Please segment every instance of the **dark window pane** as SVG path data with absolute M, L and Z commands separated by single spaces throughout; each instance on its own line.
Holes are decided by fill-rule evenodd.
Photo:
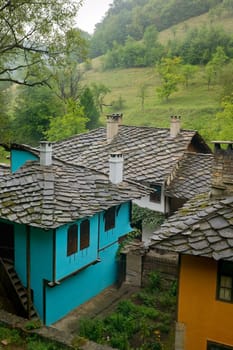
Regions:
M 217 296 L 220 300 L 224 301 L 233 302 L 233 263 L 231 262 L 225 261 L 221 261 L 219 262 L 218 271 L 218 281 Z
M 84 249 L 89 247 L 90 241 L 90 224 L 89 220 L 84 220 L 80 225 L 80 250 Z
M 115 226 L 115 207 L 113 207 L 109 209 L 105 212 L 105 231 L 107 231 L 114 228 Z
M 67 241 L 67 256 L 71 255 L 77 252 L 77 226 L 75 223 L 74 225 L 70 226 L 68 230 Z
M 150 195 L 150 201 L 156 203 L 160 203 L 161 201 L 161 186 L 157 185 L 150 185 L 150 188 L 154 189 L 154 193 L 153 191 Z

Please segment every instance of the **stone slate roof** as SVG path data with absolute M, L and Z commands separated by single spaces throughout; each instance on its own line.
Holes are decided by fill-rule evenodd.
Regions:
M 106 128 L 99 128 L 84 134 L 80 134 L 63 141 L 58 142 L 53 144 L 53 154 L 58 158 L 74 164 L 80 164 L 103 172 L 108 173 L 108 157 L 111 152 L 122 152 L 124 157 L 124 174 L 125 178 L 142 182 L 162 184 L 169 176 L 176 162 L 178 162 L 191 145 L 200 144 L 204 153 L 212 153 L 196 131 L 182 130 L 176 138 L 170 138 L 170 129 L 166 128 L 123 126 L 121 125 L 117 136 L 113 139 L 111 143 L 107 143 L 106 136 Z
M 107 175 L 86 168 L 81 166 L 73 166 L 67 163 L 58 161 L 54 161 L 53 165 L 45 167 L 41 166 L 38 161 L 28 161 L 15 173 L 0 177 L 0 217 L 16 223 L 27 224 L 37 227 L 41 227 L 45 229 L 51 229 L 76 220 L 80 218 L 92 216 L 97 213 L 135 198 L 139 198 L 148 194 L 148 190 L 143 186 L 127 181 L 122 182 L 121 184 L 115 185 L 110 182 Z
M 166 188 L 166 195 L 179 198 L 190 199 L 197 194 L 200 193 L 208 192 L 210 188 L 211 184 L 212 171 L 213 159 L 213 154 L 207 154 L 186 152 L 176 168 L 174 172 L 168 180 Z
M 217 260 L 223 259 L 233 261 L 233 195 L 222 199 L 211 199 L 208 194 L 201 194 L 189 201 L 176 213 L 167 220 L 153 235 L 151 245 L 156 248 L 184 254 L 208 257 Z
M 1 177 L 5 175 L 10 173 L 10 167 L 9 165 L 0 163 L 0 177 Z

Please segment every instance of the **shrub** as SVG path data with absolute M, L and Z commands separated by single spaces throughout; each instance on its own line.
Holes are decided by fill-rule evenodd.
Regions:
M 103 335 L 104 331 L 104 324 L 102 320 L 98 319 L 82 319 L 79 324 L 80 330 L 79 332 L 80 336 L 96 342 L 102 342 Z
M 130 300 L 123 300 L 119 302 L 117 307 L 117 311 L 124 315 L 124 316 L 128 316 L 130 313 L 132 316 L 132 313 L 136 314 L 137 306 Z
M 153 307 L 155 304 L 155 299 L 154 295 L 150 294 L 147 294 L 149 293 L 145 291 L 141 291 L 136 294 L 135 293 L 135 298 L 137 298 L 140 302 L 149 307 L 149 306 Z
M 161 277 L 160 273 L 156 272 L 151 272 L 148 276 L 148 284 L 147 289 L 151 292 L 159 292 L 161 289 Z

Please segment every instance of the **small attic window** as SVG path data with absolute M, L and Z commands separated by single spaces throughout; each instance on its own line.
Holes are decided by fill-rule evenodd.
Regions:
M 150 201 L 154 203 L 161 203 L 161 187 L 160 185 L 156 185 L 152 184 L 154 185 L 150 185 L 150 189 L 151 188 L 155 191 L 150 194 Z
M 219 262 L 218 271 L 218 279 L 217 294 L 217 298 L 222 301 L 229 302 L 233 303 L 233 262 L 225 261 L 221 261 Z
M 105 231 L 107 231 L 114 228 L 115 226 L 115 207 L 111 207 L 113 208 L 110 208 L 106 211 L 104 215 L 105 223 Z
M 67 256 L 69 256 L 77 252 L 77 224 L 73 224 L 75 225 L 70 226 L 67 233 Z

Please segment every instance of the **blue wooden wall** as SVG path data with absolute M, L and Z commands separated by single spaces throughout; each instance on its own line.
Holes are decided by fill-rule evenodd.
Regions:
M 31 289 L 33 290 L 34 304 L 38 312 L 41 319 L 48 325 L 52 324 L 72 310 L 117 281 L 117 259 L 116 254 L 119 247 L 118 238 L 132 231 L 129 220 L 130 203 L 125 203 L 120 205 L 116 211 L 116 223 L 115 228 L 105 232 L 104 227 L 104 212 L 99 213 L 90 218 L 90 247 L 80 251 L 79 246 L 77 252 L 67 257 L 67 232 L 70 225 L 65 225 L 58 228 L 54 234 L 52 229 L 47 231 L 37 228 L 30 227 L 30 257 Z M 23 225 L 15 224 L 15 268 L 25 288 L 27 284 L 26 251 L 27 242 L 26 237 L 26 227 Z M 53 287 L 48 287 L 48 281 L 57 281 L 61 280 L 60 284 Z M 76 222 L 79 234 L 79 227 L 82 220 Z M 55 254 L 55 262 L 53 254 Z

